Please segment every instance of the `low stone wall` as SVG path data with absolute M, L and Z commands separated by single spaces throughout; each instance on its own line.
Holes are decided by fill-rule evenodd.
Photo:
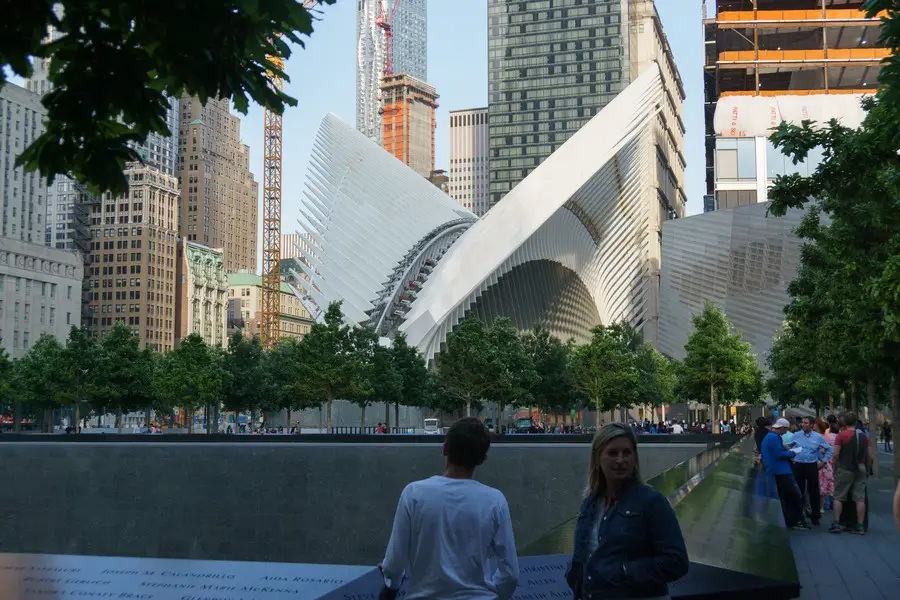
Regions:
M 255 443 L 103 442 L 0 442 L 0 552 L 68 554 L 352 564 L 374 564 L 383 557 L 398 496 L 406 483 L 442 472 L 443 460 L 439 444 Z M 588 444 L 522 444 L 494 444 L 486 462 L 476 473 L 478 479 L 503 491 L 509 501 L 517 543 L 522 546 L 578 511 L 589 458 Z M 700 444 L 643 444 L 640 449 L 642 474 L 647 478 L 704 450 Z

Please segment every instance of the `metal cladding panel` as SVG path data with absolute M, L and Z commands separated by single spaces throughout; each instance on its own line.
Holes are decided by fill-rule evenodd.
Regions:
M 640 321 L 651 275 L 647 245 L 651 235 L 651 213 L 658 202 L 653 184 L 655 157 L 652 126 L 663 101 L 663 87 L 658 67 L 654 64 L 520 183 L 460 238 L 437 266 L 400 328 L 428 356 L 435 354 L 448 334 L 480 295 L 506 273 L 524 262 L 547 259 L 558 262 L 576 272 L 584 281 L 604 322 L 622 319 Z
M 720 306 L 736 330 L 742 332 L 746 341 L 750 343 L 761 368 L 765 369 L 765 360 L 776 334 L 782 330 L 784 317 L 783 308 L 791 301 L 786 288 L 796 275 L 803 241 L 793 233 L 805 214 L 800 210 L 790 210 L 785 217 L 767 216 L 768 202 L 729 209 L 725 209 L 668 222 L 663 225 L 663 255 L 660 290 L 659 351 L 679 360 L 685 357 L 684 345 L 693 330 L 691 316 L 701 313 L 705 302 L 710 301 Z
M 346 320 L 358 323 L 365 320 L 385 281 L 404 256 L 431 231 L 452 221 L 476 219 L 475 215 L 463 209 L 431 183 L 335 116 L 330 114 L 324 118 L 318 133 L 310 162 L 308 182 L 301 202 L 301 229 L 311 239 L 307 247 L 298 249 L 313 271 L 312 283 L 320 292 L 317 302 L 343 301 Z

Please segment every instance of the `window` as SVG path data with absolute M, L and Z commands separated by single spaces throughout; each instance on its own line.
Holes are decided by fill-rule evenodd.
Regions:
M 29 333 L 30 332 L 26 331 L 23 334 L 23 348 L 28 351 L 29 345 Z
M 71 312 L 67 312 L 66 315 L 66 324 L 69 325 L 71 324 Z
M 28 321 L 29 320 L 30 310 L 30 304 L 26 303 L 24 309 L 24 321 Z
M 47 296 L 47 291 L 48 285 L 46 282 L 42 282 L 41 285 L 41 294 L 42 298 Z
M 55 308 L 51 306 L 49 316 L 49 323 L 51 326 L 55 324 Z
M 41 305 L 39 322 L 42 326 L 45 322 L 45 319 L 46 307 Z
M 19 332 L 18 330 L 14 330 L 13 341 L 13 347 L 15 348 L 19 348 Z
M 67 286 L 67 299 L 70 300 L 72 299 L 72 286 Z
M 16 283 L 15 290 L 17 293 L 21 291 L 21 278 L 16 277 L 15 280 Z

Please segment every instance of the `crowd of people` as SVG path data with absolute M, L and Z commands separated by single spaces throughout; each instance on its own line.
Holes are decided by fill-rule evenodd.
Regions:
M 631 428 L 637 434 L 681 434 L 685 433 L 702 434 L 713 432 L 711 420 L 701 421 L 671 420 L 654 423 L 646 418 L 643 422 L 631 421 Z M 744 422 L 739 425 L 733 420 L 721 420 L 719 424 L 720 433 L 737 433 L 741 435 L 747 435 L 752 429 L 749 422 Z
M 861 535 L 865 535 L 866 493 L 867 479 L 872 474 L 875 457 L 870 430 L 860 421 L 855 412 L 845 412 L 838 416 L 830 415 L 822 420 L 804 416 L 799 423 L 782 418 L 759 417 L 755 437 L 758 452 L 757 457 L 763 475 L 761 484 L 774 486 L 780 499 L 786 525 L 799 530 L 806 530 L 819 525 L 823 514 L 830 510 L 833 517 L 829 531 L 836 534 L 848 531 Z M 848 503 L 852 503 L 856 511 L 855 523 L 850 527 L 841 526 L 841 517 Z

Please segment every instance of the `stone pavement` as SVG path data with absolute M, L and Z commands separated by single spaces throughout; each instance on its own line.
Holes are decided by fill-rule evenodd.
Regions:
M 832 520 L 830 511 L 823 515 L 821 526 L 808 532 L 792 532 L 791 541 L 801 585 L 801 600 L 900 600 L 900 534 L 893 520 L 892 511 L 893 492 L 892 455 L 879 450 L 881 477 L 869 480 L 869 530 L 865 537 L 849 533 L 831 534 L 826 531 Z

